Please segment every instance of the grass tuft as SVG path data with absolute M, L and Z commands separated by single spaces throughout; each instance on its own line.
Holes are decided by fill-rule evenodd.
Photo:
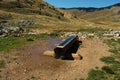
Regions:
M 104 62 L 109 64 L 117 62 L 115 60 L 115 58 L 111 57 L 110 57 L 102 57 L 100 60 Z
M 108 51 L 115 54 L 119 54 L 119 50 L 115 49 L 111 49 Z
M 109 74 L 115 74 L 112 69 L 108 66 L 104 66 L 103 65 L 102 70 Z
M 92 69 L 88 74 L 88 78 L 85 80 L 107 80 L 105 76 L 105 73 L 103 71 L 99 70 L 94 70 Z

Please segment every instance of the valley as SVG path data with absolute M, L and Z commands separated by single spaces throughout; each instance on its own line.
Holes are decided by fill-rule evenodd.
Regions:
M 106 7 L 98 8 L 91 7 L 86 8 L 82 7 L 64 8 L 57 8 L 43 0 L 0 0 L 0 80 L 119 80 L 120 78 L 120 71 L 119 73 L 120 67 L 120 3 L 114 4 Z M 77 36 L 82 42 L 76 53 L 82 56 L 81 60 L 78 59 L 70 60 L 55 59 L 54 57 L 44 55 L 44 52 L 49 51 L 54 53 L 55 46 L 59 44 L 70 36 Z

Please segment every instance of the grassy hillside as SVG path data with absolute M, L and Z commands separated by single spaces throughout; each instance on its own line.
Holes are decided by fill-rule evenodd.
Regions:
M 55 8 L 51 5 L 47 3 L 42 0 L 12 0 L 6 1 L 8 0 L 2 0 L 4 1 L 0 1 L 0 9 L 3 10 L 11 12 L 14 12 L 24 14 L 36 14 L 50 16 L 51 17 L 64 18 L 64 14 L 60 12 L 57 8 Z
M 22 27 L 26 27 L 30 29 L 36 30 L 36 32 L 45 32 L 57 30 L 76 30 L 80 28 L 80 27 L 85 25 L 90 23 L 82 19 L 79 19 L 79 20 L 73 17 L 70 13 L 54 7 L 54 6 L 51 5 L 47 3 L 42 0 L 8 0 L 10 1 L 6 0 L 1 0 L 0 3 L 0 20 L 6 20 L 11 21 L 9 22 L 17 26 L 19 25 L 15 24 L 22 20 L 32 20 L 34 23 L 34 25 L 28 26 L 24 26 Z
M 76 8 L 64 9 L 64 10 L 69 12 L 75 16 L 75 17 L 87 20 L 87 21 L 92 22 L 98 26 L 101 26 L 113 28 L 116 27 L 114 28 L 119 28 L 120 24 L 120 3 L 110 6 L 101 8 Z
M 120 15 L 120 9 L 119 5 L 113 7 L 113 6 L 109 8 L 103 9 L 98 9 L 94 8 L 86 9 L 87 8 L 81 9 L 72 9 L 64 10 L 56 8 L 53 6 L 49 4 L 42 0 L 1 0 L 0 3 L 0 20 L 9 20 L 12 25 L 19 26 L 15 23 L 17 23 L 22 20 L 30 20 L 34 22 L 34 25 L 30 25 L 22 26 L 25 28 L 34 30 L 36 33 L 43 32 L 47 32 L 59 30 L 67 30 L 74 31 L 78 30 L 82 28 L 93 28 L 97 27 L 108 28 L 119 28 L 120 24 L 120 19 L 119 21 Z

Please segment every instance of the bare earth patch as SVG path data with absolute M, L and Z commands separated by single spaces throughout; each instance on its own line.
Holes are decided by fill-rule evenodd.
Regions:
M 67 60 L 57 60 L 52 57 L 44 56 L 42 55 L 44 51 L 49 50 L 53 50 L 54 46 L 53 44 L 52 46 L 54 40 L 46 40 L 42 39 L 44 40 L 40 40 L 35 44 L 27 45 L 21 48 L 17 49 L 17 52 L 19 52 L 20 56 L 17 56 L 17 58 L 12 58 L 12 56 L 8 56 L 10 57 L 9 60 L 10 60 L 5 69 L 2 69 L 0 73 L 0 80 L 78 80 L 81 78 L 86 78 L 89 71 L 89 70 L 94 68 L 97 67 L 101 68 L 101 67 L 105 65 L 104 63 L 99 60 L 99 59 L 104 56 L 108 56 L 111 54 L 108 52 L 108 48 L 109 49 L 107 45 L 103 43 L 103 41 L 99 39 L 87 39 L 83 40 L 83 44 L 79 49 L 77 52 L 78 54 L 82 55 L 83 59 L 81 60 L 73 60 L 75 61 Z

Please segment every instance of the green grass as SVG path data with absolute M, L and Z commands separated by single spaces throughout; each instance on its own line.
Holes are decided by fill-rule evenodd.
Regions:
M 118 46 L 116 46 L 120 44 L 120 39 L 116 40 L 114 39 L 110 39 L 105 41 L 104 41 L 107 45 L 113 49 L 116 49 L 114 48 L 118 47 Z M 119 48 L 120 48 L 120 47 L 119 47 Z
M 106 43 L 111 49 L 108 51 L 114 53 L 110 56 L 109 57 L 105 57 L 101 58 L 102 61 L 108 64 L 108 66 L 105 66 L 101 69 L 104 70 L 108 76 L 109 78 L 113 78 L 113 80 L 120 80 L 120 39 L 117 40 L 113 39 L 108 39 L 110 40 L 106 40 Z M 110 75 L 107 74 L 112 74 Z
M 120 63 L 120 62 L 116 61 L 114 57 L 110 56 L 106 57 L 102 57 L 100 60 L 106 63 L 111 64 L 116 63 Z
M 120 39 L 117 40 L 111 39 L 105 41 L 105 43 L 112 49 L 108 50 L 114 54 L 110 55 L 112 56 L 102 57 L 103 58 L 99 59 L 107 64 L 107 66 L 103 66 L 102 69 L 98 70 L 97 68 L 97 70 L 93 70 L 89 71 L 88 76 L 86 80 L 120 80 Z
M 88 74 L 88 78 L 85 80 L 107 80 L 104 72 L 100 70 L 94 70 L 92 69 Z
M 113 70 L 108 66 L 104 66 L 103 65 L 102 70 L 109 74 L 115 74 Z
M 56 35 L 58 34 L 54 33 L 49 34 L 45 33 L 43 34 L 27 34 L 23 35 L 24 37 L 25 38 L 17 37 L 12 37 L 0 38 L 0 51 L 8 52 L 9 51 L 12 49 L 19 47 L 26 44 L 32 43 L 34 40 L 42 38 L 54 38 L 58 36 Z
M 5 38 L 0 38 L 0 51 L 5 51 L 6 52 L 10 51 L 10 50 L 21 46 L 25 44 L 30 43 L 30 41 L 28 41 L 19 37 L 7 37 Z
M 111 49 L 108 51 L 115 54 L 119 54 L 119 50 L 115 49 Z
M 113 64 L 109 66 L 111 67 L 110 68 L 117 73 L 118 70 L 119 72 L 120 64 Z M 120 75 L 120 74 L 119 73 L 119 75 Z

